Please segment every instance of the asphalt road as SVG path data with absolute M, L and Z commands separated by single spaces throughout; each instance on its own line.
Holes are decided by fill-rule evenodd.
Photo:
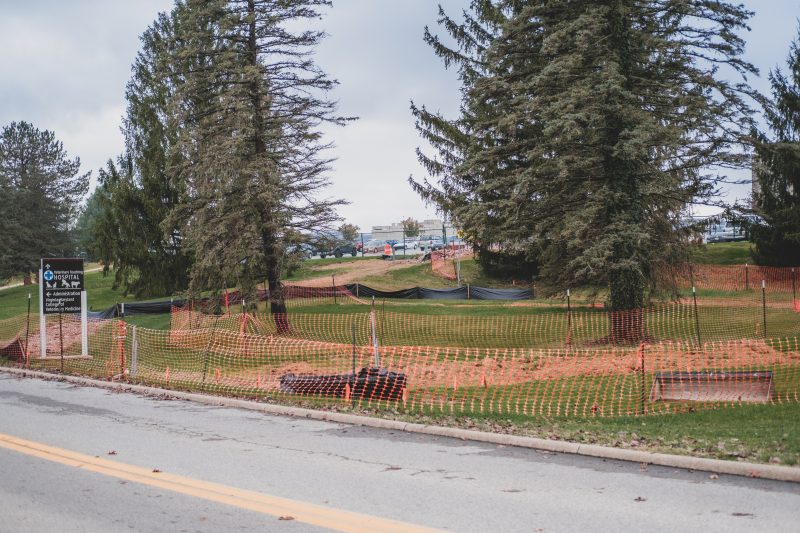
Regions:
M 143 397 L 60 383 L 0 375 L 0 532 L 157 531 L 319 531 L 328 529 L 414 531 L 420 526 L 453 531 L 666 531 L 797 531 L 800 520 L 800 485 L 687 471 L 366 428 Z

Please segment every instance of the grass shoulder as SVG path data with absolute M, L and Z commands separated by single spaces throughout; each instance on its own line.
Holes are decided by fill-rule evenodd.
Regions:
M 718 459 L 797 466 L 800 462 L 800 403 L 757 405 L 747 404 L 710 410 L 640 417 L 592 418 L 536 418 L 520 416 L 474 416 L 466 417 L 413 415 L 408 421 L 498 433 L 552 439 L 630 449 Z

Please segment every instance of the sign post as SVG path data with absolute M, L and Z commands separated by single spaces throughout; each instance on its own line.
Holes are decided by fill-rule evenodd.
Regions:
M 41 258 L 39 277 L 40 283 L 40 335 L 41 341 L 40 354 L 42 358 L 46 357 L 46 325 L 45 314 L 80 314 L 81 320 L 81 356 L 88 356 L 88 332 L 86 294 L 84 288 L 84 271 L 83 260 L 79 258 Z
M 43 271 L 40 264 L 38 276 L 39 286 L 39 305 L 40 315 L 39 319 L 40 325 L 40 357 L 45 359 L 46 355 L 47 340 L 46 329 L 46 319 L 43 311 L 44 293 L 44 287 L 45 283 L 43 279 Z

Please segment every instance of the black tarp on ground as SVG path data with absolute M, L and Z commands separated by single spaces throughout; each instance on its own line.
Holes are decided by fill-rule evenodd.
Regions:
M 184 302 L 183 300 L 159 301 L 149 302 L 125 303 L 124 308 L 124 312 L 126 316 L 132 316 L 144 314 L 163 314 L 170 313 L 173 306 L 178 307 L 182 307 Z
M 361 298 L 398 299 L 425 299 L 458 300 L 472 299 L 479 300 L 518 300 L 531 299 L 533 295 L 531 289 L 496 289 L 470 286 L 448 289 L 436 289 L 416 287 L 395 291 L 381 291 L 362 284 L 349 284 L 344 286 L 347 290 Z M 131 316 L 149 314 L 165 314 L 170 312 L 172 307 L 182 307 L 187 304 L 185 299 L 168 300 L 144 302 L 130 302 L 124 304 L 125 316 Z M 335 287 L 310 288 L 302 287 L 296 291 L 296 297 L 329 297 L 339 293 Z M 89 312 L 88 317 L 96 319 L 109 319 L 121 316 L 122 309 L 121 304 L 116 304 L 104 310 Z M 239 301 L 239 292 L 230 292 L 228 296 L 229 306 Z M 267 295 L 266 291 L 260 289 L 258 296 L 260 300 L 266 299 Z M 290 298 L 295 294 L 290 285 L 286 295 Z M 193 302 L 201 307 L 206 299 Z
M 313 396 L 344 397 L 348 385 L 353 399 L 371 399 L 398 400 L 402 399 L 403 390 L 407 385 L 406 374 L 390 371 L 386 368 L 364 367 L 356 374 L 320 375 L 296 375 L 292 373 L 280 376 L 280 392 Z
M 417 287 L 396 291 L 382 291 L 360 284 L 350 284 L 345 287 L 352 293 L 360 297 L 371 297 L 393 299 L 445 299 L 460 300 L 465 299 L 488 300 L 514 300 L 531 299 L 533 294 L 531 289 L 495 289 L 471 286 L 465 286 L 460 288 L 444 289 L 434 289 Z
M 143 302 L 128 302 L 124 303 L 124 315 L 131 316 L 147 314 L 166 314 L 171 312 L 171 307 L 182 307 L 185 303 L 185 299 L 175 299 L 171 300 Z M 120 317 L 122 313 L 122 304 L 116 304 L 104 310 L 87 312 L 90 318 L 101 319 L 108 319 Z
M 419 287 L 415 287 L 396 291 L 383 291 L 360 284 L 349 284 L 344 287 L 358 297 L 368 297 L 395 299 L 419 299 Z
M 419 288 L 419 299 L 427 299 L 460 300 L 467 300 L 467 287 L 460 287 L 462 288 L 445 289 L 441 289 Z
M 479 300 L 518 300 L 533 299 L 533 293 L 531 289 L 498 289 L 488 288 L 469 286 L 469 298 Z
M 108 308 L 104 310 L 98 311 L 88 311 L 86 316 L 90 319 L 111 319 L 117 317 L 117 305 Z

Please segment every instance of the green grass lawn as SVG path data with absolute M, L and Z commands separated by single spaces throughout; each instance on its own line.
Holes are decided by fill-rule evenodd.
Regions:
M 128 316 L 125 317 L 125 322 L 139 327 L 157 330 L 170 330 L 171 319 L 170 314 L 166 314 L 152 314 Z
M 497 279 L 487 276 L 483 271 L 479 263 L 474 259 L 466 259 L 461 261 L 460 274 L 462 283 L 468 283 L 471 285 L 482 287 L 511 289 L 516 288 L 527 288 L 531 286 L 531 280 L 527 279 Z
M 454 288 L 458 286 L 458 280 L 449 280 L 437 274 L 432 271 L 430 262 L 424 262 L 401 269 L 390 271 L 383 275 L 364 278 L 361 283 L 370 287 L 383 290 L 398 290 L 417 286 L 429 288 Z M 528 288 L 530 284 L 519 280 L 499 280 L 490 278 L 483 273 L 478 263 L 473 259 L 467 259 L 460 261 L 460 282 L 462 286 L 467 284 L 480 287 L 499 288 Z
M 692 261 L 697 263 L 704 264 L 731 265 L 741 265 L 747 263 L 753 263 L 750 253 L 751 243 L 746 241 L 739 242 L 717 243 L 706 244 L 692 250 Z
M 359 282 L 372 288 L 386 291 L 399 290 L 418 286 L 430 288 L 455 288 L 457 285 L 456 281 L 448 280 L 432 272 L 431 267 L 429 262 L 415 264 L 405 268 L 390 271 L 379 276 L 370 276 L 364 278 Z
M 603 349 L 595 343 L 611 334 L 610 318 L 602 309 L 584 307 L 574 308 L 570 314 L 565 307 L 552 305 L 516 306 L 488 301 L 455 301 L 381 300 L 375 303 L 377 332 L 381 345 L 442 346 L 488 348 L 580 348 Z M 710 305 L 699 307 L 697 316 L 691 304 L 655 307 L 645 315 L 645 329 L 652 345 L 668 341 L 682 341 L 692 344 L 765 338 L 763 323 L 766 317 L 766 338 L 771 339 L 800 337 L 800 315 L 787 307 L 768 307 L 764 317 L 763 310 L 757 307 Z M 292 307 L 289 319 L 295 335 L 301 338 L 326 342 L 350 343 L 352 335 L 351 327 L 355 323 L 358 344 L 366 344 L 370 335 L 369 315 L 373 307 L 340 299 L 336 305 L 330 297 L 325 303 Z M 269 335 L 276 334 L 273 319 L 262 309 L 257 315 L 262 326 L 258 333 Z M 166 329 L 168 320 L 167 316 L 161 320 L 159 329 Z

